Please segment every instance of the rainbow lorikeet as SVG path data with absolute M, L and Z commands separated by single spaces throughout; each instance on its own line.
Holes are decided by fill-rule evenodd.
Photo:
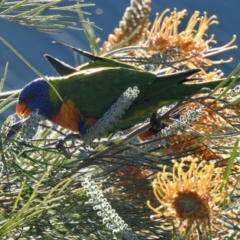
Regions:
M 213 88 L 219 84 L 219 81 L 207 82 L 191 84 L 187 84 L 184 82 L 190 82 L 195 79 L 186 79 L 200 70 L 198 69 L 192 69 L 173 74 L 158 76 L 137 67 L 106 58 L 92 56 L 92 63 L 82 65 L 75 71 L 74 69 L 72 74 L 60 77 L 47 77 L 48 80 L 54 88 L 54 90 L 48 82 L 43 79 L 36 79 L 25 86 L 19 96 L 16 111 L 19 116 L 27 116 L 33 111 L 38 110 L 39 114 L 56 124 L 75 132 L 85 134 L 87 129 L 91 126 L 95 124 L 129 87 L 133 87 L 137 86 L 140 92 L 129 108 L 118 122 L 113 127 L 113 132 L 120 131 L 131 127 L 141 122 L 150 116 L 160 108 L 170 104 L 195 93 L 204 87 Z

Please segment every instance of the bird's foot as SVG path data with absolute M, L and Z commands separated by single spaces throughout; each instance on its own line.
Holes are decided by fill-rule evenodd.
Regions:
M 150 118 L 150 122 L 151 126 L 150 128 L 139 135 L 138 136 L 142 141 L 149 140 L 151 138 L 156 137 L 161 130 L 166 126 L 162 121 L 161 115 L 157 113 L 153 113 L 151 117 Z
M 165 122 L 167 120 L 164 118 L 165 121 L 163 121 L 163 117 L 159 114 L 154 112 L 150 118 L 150 122 L 151 126 L 149 129 L 142 133 L 138 136 L 142 141 L 149 140 L 150 138 L 157 137 L 158 133 L 166 127 L 169 125 Z
M 157 113 L 153 113 L 151 117 L 150 118 L 151 129 L 157 132 L 161 131 L 161 128 L 162 130 L 165 126 L 165 125 L 162 121 L 161 115 Z
M 174 111 L 169 115 L 164 117 L 157 113 L 153 113 L 151 117 L 150 116 L 151 129 L 157 132 L 159 132 L 166 127 L 173 123 L 174 120 L 180 120 L 180 115 L 178 109 Z

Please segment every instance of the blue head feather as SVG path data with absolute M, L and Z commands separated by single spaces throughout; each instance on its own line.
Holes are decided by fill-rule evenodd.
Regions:
M 26 85 L 22 91 L 19 96 L 19 101 L 20 103 L 24 103 L 31 111 L 36 111 L 38 108 L 39 112 L 38 113 L 43 116 L 49 119 L 51 119 L 55 111 L 54 110 L 54 106 L 50 98 L 49 91 L 50 85 L 44 80 L 40 78 L 33 81 Z

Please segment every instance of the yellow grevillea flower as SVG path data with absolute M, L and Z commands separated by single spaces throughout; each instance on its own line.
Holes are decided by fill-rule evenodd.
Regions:
M 202 239 L 209 239 L 204 237 L 208 235 L 212 230 L 217 228 L 216 224 L 213 224 L 212 220 L 216 219 L 218 215 L 222 214 L 222 208 L 227 202 L 227 190 L 222 190 L 224 182 L 223 177 L 224 168 L 215 168 L 214 163 L 202 161 L 197 164 L 198 158 L 186 157 L 179 163 L 175 161 L 171 172 L 167 171 L 167 167 L 165 165 L 162 171 L 158 173 L 156 178 L 153 183 L 153 189 L 155 197 L 160 204 L 158 207 L 153 207 L 150 203 L 150 201 L 147 202 L 148 207 L 156 213 L 150 218 L 155 219 L 168 218 L 174 225 L 161 226 L 164 230 L 174 228 L 178 229 L 180 236 L 189 236 L 189 239 L 197 239 L 193 237 L 201 235 Z
M 164 53 L 167 51 L 172 56 L 174 61 L 179 62 L 179 64 L 183 65 L 183 60 L 186 59 L 184 62 L 189 68 L 193 68 L 205 66 L 209 66 L 215 64 L 232 61 L 232 59 L 227 60 L 213 61 L 206 58 L 212 55 L 235 48 L 237 46 L 231 46 L 234 41 L 236 40 L 236 36 L 234 35 L 232 40 L 224 46 L 217 48 L 210 48 L 209 45 L 211 43 L 218 43 L 214 39 L 214 35 L 211 35 L 209 39 L 206 40 L 203 38 L 207 36 L 206 32 L 211 24 L 218 24 L 217 18 L 215 15 L 208 17 L 206 12 L 204 12 L 204 15 L 200 17 L 200 13 L 196 10 L 190 18 L 186 27 L 184 31 L 179 31 L 180 20 L 184 18 L 187 14 L 187 10 L 179 11 L 175 10 L 168 16 L 164 16 L 171 10 L 167 9 L 162 14 L 157 16 L 148 35 L 146 42 L 144 44 L 148 49 L 148 54 L 153 55 L 159 53 Z M 179 49 L 178 54 L 174 53 L 177 47 Z

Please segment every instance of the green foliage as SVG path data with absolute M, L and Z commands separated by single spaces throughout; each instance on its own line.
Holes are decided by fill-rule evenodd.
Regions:
M 51 1 L 47 0 L 43 1 L 33 1 L 29 0 L 17 1 L 13 1 L 3 0 L 0 4 L 0 17 L 27 27 L 36 29 L 40 31 L 53 33 L 57 33 L 66 28 L 74 29 L 78 30 L 80 29 L 78 25 L 79 22 L 76 13 L 87 14 L 87 12 L 82 11 L 82 8 L 93 6 L 95 4 L 89 4 L 79 3 L 73 4 L 72 1 L 67 1 L 55 0 Z M 62 1 L 65 4 L 61 4 Z
M 239 136 L 240 122 L 239 114 L 240 88 L 234 85 L 239 78 L 240 70 L 240 65 L 222 83 L 230 85 L 224 91 L 220 88 L 227 85 L 220 85 L 213 91 L 204 88 L 201 93 L 182 100 L 171 106 L 166 106 L 160 110 L 160 122 L 164 124 L 163 130 L 155 137 L 141 140 L 137 137 L 151 126 L 149 121 L 140 124 L 134 128 L 105 138 L 97 139 L 87 144 L 81 139 L 71 139 L 63 144 L 59 150 L 56 146 L 58 142 L 68 134 L 67 130 L 53 125 L 49 122 L 41 119 L 37 113 L 32 113 L 29 118 L 24 120 L 17 124 L 14 116 L 10 116 L 2 125 L 0 136 L 0 151 L 1 155 L 0 168 L 0 238 L 5 239 L 82 239 L 186 239 L 193 233 L 189 231 L 185 236 L 181 235 L 171 219 L 164 217 L 152 221 L 150 217 L 153 213 L 147 206 L 147 199 L 155 206 L 160 206 L 152 191 L 152 182 L 158 172 L 162 171 L 162 165 L 167 166 L 171 173 L 173 165 L 172 159 L 180 162 L 182 157 L 191 156 L 207 161 L 214 160 L 216 167 L 223 167 L 225 171 L 221 179 L 226 181 L 222 187 L 221 191 L 231 189 L 230 193 L 225 194 L 226 201 L 221 206 L 221 212 L 211 215 L 210 224 L 215 224 L 216 230 L 211 230 L 207 225 L 208 233 L 203 236 L 201 230 L 196 227 L 199 239 L 209 239 L 220 232 L 225 239 L 234 239 L 239 232 L 239 202 L 240 179 L 239 172 Z M 44 31 L 60 30 L 65 27 L 73 28 L 78 20 L 64 16 L 68 11 L 76 12 L 79 16 L 93 52 L 98 54 L 99 50 L 96 44 L 93 28 L 89 30 L 90 22 L 84 20 L 80 8 L 91 5 L 87 4 L 70 4 L 66 7 L 55 7 L 60 1 L 2 1 L 0 5 L 5 18 L 18 23 Z M 0 113 L 14 103 L 18 92 L 1 93 Z M 3 42 L 14 52 L 33 70 L 42 77 L 18 52 L 9 45 L 6 40 L 0 37 Z M 45 16 L 39 15 L 47 9 L 54 11 L 62 11 L 61 14 Z M 7 75 L 7 64 L 0 85 L 1 90 Z M 17 133 L 8 136 L 10 130 Z M 119 48 L 117 53 L 126 52 Z M 140 1 L 131 1 L 133 8 L 135 3 Z M 184 170 L 188 171 L 188 166 L 184 166 Z M 226 217 L 225 212 L 232 213 Z M 160 228 L 165 225 L 165 229 Z

